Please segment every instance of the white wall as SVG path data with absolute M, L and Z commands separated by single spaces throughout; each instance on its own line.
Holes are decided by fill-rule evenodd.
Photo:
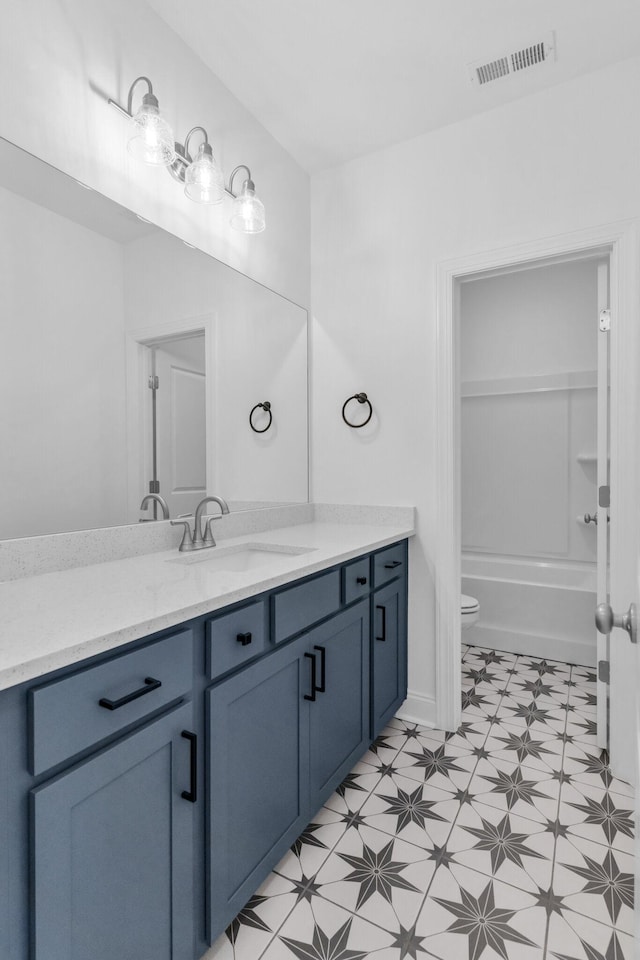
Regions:
M 597 339 L 598 335 L 597 261 L 578 260 L 464 282 L 460 291 L 461 458 L 462 550 L 510 556 L 596 562 L 596 528 L 576 519 L 596 510 Z
M 126 509 L 126 446 L 123 281 L 122 246 L 0 187 L 0 450 L 4 451 L 0 503 L 0 539 L 38 535 L 122 523 Z
M 438 505 L 434 498 L 435 422 L 435 267 L 438 261 L 640 215 L 640 127 L 636 102 L 640 79 L 640 62 L 637 58 L 320 174 L 312 182 L 312 274 L 313 344 L 312 495 L 315 500 L 416 504 L 419 536 L 411 548 L 409 685 L 412 692 L 411 709 L 415 716 L 433 717 L 434 673 L 434 606 L 433 571 L 439 560 L 434 548 Z M 380 420 L 375 433 L 348 430 L 339 418 L 342 401 L 358 389 L 369 392 Z
M 309 298 L 309 177 L 143 0 L 3 0 L 0 39 L 0 135 L 40 157 L 156 223 L 307 307 Z M 204 208 L 183 197 L 182 188 L 165 171 L 137 164 L 126 151 L 127 121 L 106 105 L 110 96 L 125 104 L 130 82 L 143 73 L 151 78 L 162 109 L 180 141 L 195 124 L 206 127 L 216 156 L 227 176 L 238 163 L 248 163 L 267 212 L 267 231 L 249 238 L 229 228 L 230 200 L 225 200 L 222 208 Z

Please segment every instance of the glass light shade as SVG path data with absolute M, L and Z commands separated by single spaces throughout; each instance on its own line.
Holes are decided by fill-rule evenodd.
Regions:
M 242 232 L 249 234 L 259 233 L 265 230 L 265 207 L 255 194 L 255 188 L 252 181 L 246 180 L 240 193 L 233 203 L 233 211 L 230 223 L 233 228 Z
M 225 191 L 223 174 L 216 162 L 208 143 L 204 143 L 199 148 L 196 158 L 187 168 L 185 176 L 185 194 L 193 201 L 204 204 L 217 204 L 222 202 Z
M 128 150 L 136 158 L 150 165 L 168 165 L 172 163 L 175 157 L 174 138 L 172 130 L 159 112 L 156 99 L 151 95 L 145 95 L 142 105 L 132 120 L 135 130 L 134 134 L 128 142 Z

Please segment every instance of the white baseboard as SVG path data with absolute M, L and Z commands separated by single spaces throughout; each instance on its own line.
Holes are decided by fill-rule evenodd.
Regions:
M 436 702 L 433 696 L 425 695 L 418 692 L 409 690 L 407 698 L 396 714 L 402 720 L 422 726 L 433 728 L 436 726 Z
M 596 652 L 595 629 L 593 639 L 583 642 L 561 638 L 553 638 L 537 635 L 514 632 L 487 625 L 475 624 L 464 631 L 463 642 L 519 655 L 523 655 L 550 660 L 555 660 L 587 666 L 596 666 Z

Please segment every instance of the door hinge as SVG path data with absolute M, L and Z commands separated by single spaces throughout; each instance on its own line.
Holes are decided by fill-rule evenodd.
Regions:
M 599 507 L 606 508 L 610 508 L 610 489 L 609 485 L 604 485 L 599 487 L 598 498 L 598 503 Z
M 605 660 L 600 660 L 598 663 L 598 677 L 599 681 L 608 684 L 610 683 L 610 665 L 609 661 Z
M 159 480 L 149 480 L 149 493 L 160 494 L 160 484 Z
M 154 390 L 154 391 L 159 389 L 159 376 L 150 375 L 148 379 L 148 385 L 149 389 Z
M 611 325 L 611 312 L 609 308 L 605 308 L 600 311 L 599 316 L 599 330 L 602 332 L 606 332 L 610 331 Z

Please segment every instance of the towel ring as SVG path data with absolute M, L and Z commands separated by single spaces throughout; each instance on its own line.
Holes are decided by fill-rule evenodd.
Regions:
M 347 425 L 352 428 L 360 428 L 365 426 L 370 421 L 373 412 L 372 405 L 365 392 L 360 392 L 347 399 L 343 405 L 342 410 L 342 418 Z M 369 408 L 369 413 L 365 420 L 361 423 L 356 424 L 349 421 L 345 414 L 346 407 L 351 400 L 355 400 L 360 404 L 367 404 Z
M 271 403 L 268 401 L 257 404 L 253 407 L 249 415 L 249 422 L 252 430 L 257 433 L 264 433 L 271 427 L 273 419 L 271 408 Z M 263 409 L 269 415 L 269 420 L 266 426 L 261 429 L 255 427 L 252 421 L 253 413 L 259 408 Z

